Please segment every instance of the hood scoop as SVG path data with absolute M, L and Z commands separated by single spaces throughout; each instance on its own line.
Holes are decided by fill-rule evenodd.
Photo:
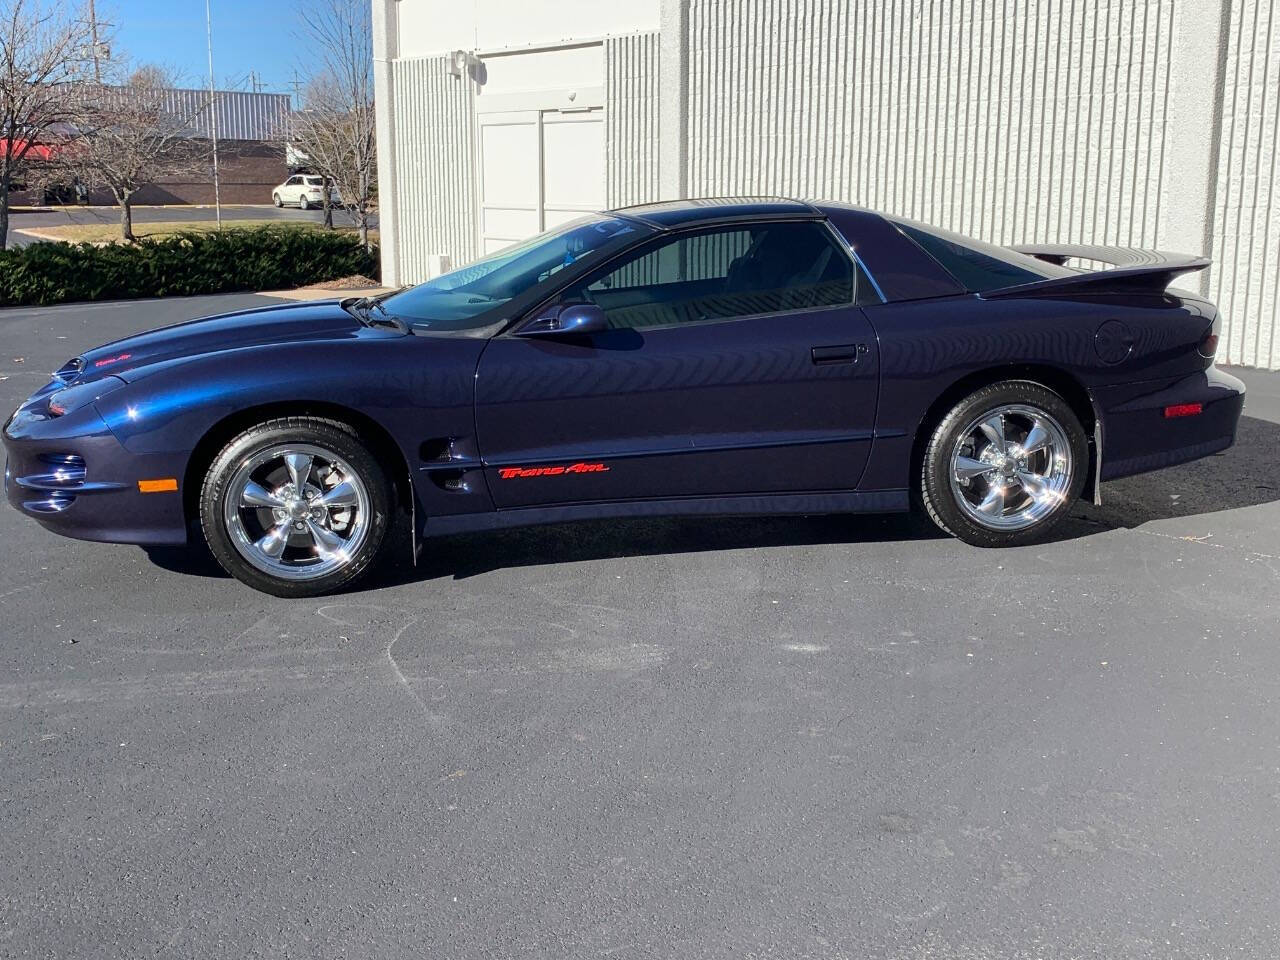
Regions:
M 82 374 L 85 368 L 85 361 L 83 357 L 77 357 L 70 360 L 53 373 L 53 377 L 57 380 L 63 383 L 69 383 L 73 381 Z

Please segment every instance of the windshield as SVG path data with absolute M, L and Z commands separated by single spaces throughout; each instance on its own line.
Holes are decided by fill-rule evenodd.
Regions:
M 482 328 L 498 319 L 495 312 L 514 299 L 533 290 L 570 264 L 596 260 L 636 239 L 638 226 L 625 220 L 604 216 L 583 217 L 529 240 L 510 246 L 450 273 L 388 297 L 381 303 L 387 312 L 407 321 L 413 328 L 426 331 L 454 331 Z

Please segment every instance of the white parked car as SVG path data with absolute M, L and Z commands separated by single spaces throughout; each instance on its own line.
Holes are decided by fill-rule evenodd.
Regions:
M 304 210 L 323 207 L 324 183 L 322 176 L 298 174 L 290 177 L 282 184 L 273 189 L 272 197 L 275 207 L 296 206 Z M 337 190 L 333 189 L 330 194 L 330 203 L 335 206 L 341 205 L 341 199 Z

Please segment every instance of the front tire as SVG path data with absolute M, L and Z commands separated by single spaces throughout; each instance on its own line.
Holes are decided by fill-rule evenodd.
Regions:
M 393 513 L 393 493 L 381 465 L 347 425 L 331 420 L 309 417 L 292 417 L 263 422 L 237 435 L 216 456 L 207 471 L 200 496 L 200 521 L 209 549 L 225 571 L 253 588 L 277 596 L 294 598 L 322 595 L 353 583 L 370 569 L 382 548 Z
M 1069 512 L 1083 489 L 1089 464 L 1088 440 L 1078 417 L 1061 395 L 1031 381 L 1004 381 L 979 389 L 962 400 L 936 425 L 924 454 L 920 479 L 922 503 L 931 519 L 943 530 L 972 545 L 987 547 L 1013 546 L 1040 541 Z
M 275 193 L 273 196 L 273 203 L 276 208 L 283 208 L 283 202 L 279 194 Z

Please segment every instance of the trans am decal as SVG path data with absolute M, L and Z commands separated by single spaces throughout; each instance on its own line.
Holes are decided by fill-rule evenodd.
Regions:
M 579 462 L 570 465 L 523 467 L 507 467 L 499 468 L 499 474 L 501 479 L 555 476 L 608 472 L 610 468 L 603 463 L 593 463 Z

